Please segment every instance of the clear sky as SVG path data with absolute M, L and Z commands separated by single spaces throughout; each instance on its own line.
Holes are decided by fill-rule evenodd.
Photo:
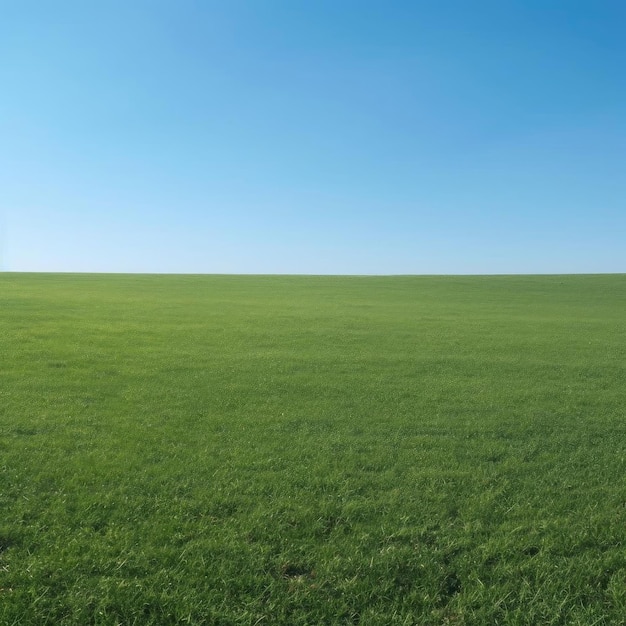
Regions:
M 114 0 L 6 0 L 0 3 L 0 269 L 10 271 L 97 271 L 130 272 L 375 274 L 626 272 L 626 2 L 620 0 Z

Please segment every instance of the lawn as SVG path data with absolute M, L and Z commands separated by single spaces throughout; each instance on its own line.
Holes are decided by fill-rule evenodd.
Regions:
M 0 273 L 0 625 L 323 625 L 626 624 L 626 276 L 350 277 L 16 274 Z

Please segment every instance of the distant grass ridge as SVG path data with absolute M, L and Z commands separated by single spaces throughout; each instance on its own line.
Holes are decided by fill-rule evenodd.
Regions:
M 443 277 L 354 277 L 6 274 L 0 275 L 0 625 L 213 624 L 217 625 L 608 624 L 626 624 L 626 275 Z

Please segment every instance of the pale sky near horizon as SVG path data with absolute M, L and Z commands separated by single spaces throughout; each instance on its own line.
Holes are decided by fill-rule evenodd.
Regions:
M 621 0 L 427 0 L 154 0 L 50 1 L 8 0 L 0 4 L 0 271 L 22 271 L 361 274 L 626 273 L 626 4 Z

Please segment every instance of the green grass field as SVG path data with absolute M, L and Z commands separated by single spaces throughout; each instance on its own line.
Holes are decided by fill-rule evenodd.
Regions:
M 626 275 L 482 277 L 289 277 L 0 274 L 0 625 L 176 624 L 243 625 L 579 624 L 626 624 Z

